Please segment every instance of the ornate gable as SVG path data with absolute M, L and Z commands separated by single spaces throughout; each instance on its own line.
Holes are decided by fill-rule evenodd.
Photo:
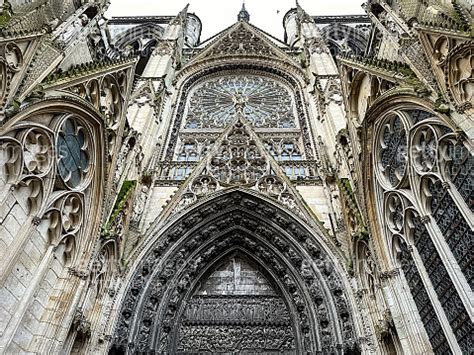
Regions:
M 274 57 L 279 57 L 288 60 L 289 58 L 286 54 L 266 38 L 265 34 L 261 33 L 258 29 L 245 22 L 238 22 L 220 35 L 216 40 L 212 42 L 195 58 L 191 61 L 193 62 L 214 57 L 241 56 Z
M 308 217 L 304 211 L 306 210 L 298 193 L 277 163 L 264 148 L 259 138 L 243 116 L 243 105 L 238 109 L 237 117 L 222 134 L 206 157 L 202 160 L 177 192 L 163 215 L 169 215 L 169 213 L 178 213 L 199 200 L 215 192 L 232 188 L 245 188 L 265 195 L 276 201 L 306 221 L 310 221 L 315 216 Z M 237 101 L 236 106 L 240 105 Z

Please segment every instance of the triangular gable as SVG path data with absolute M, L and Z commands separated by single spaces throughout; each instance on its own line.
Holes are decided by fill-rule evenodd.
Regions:
M 187 64 L 189 65 L 198 61 L 210 58 L 233 56 L 253 56 L 269 58 L 276 57 L 288 61 L 293 61 L 289 56 L 274 43 L 275 39 L 269 40 L 266 34 L 255 27 L 245 22 L 237 22 L 215 39 L 194 58 Z
M 252 190 L 267 196 L 308 222 L 316 218 L 308 210 L 299 194 L 281 168 L 264 147 L 257 135 L 243 116 L 242 111 L 239 111 L 235 120 L 224 131 L 209 152 L 198 165 L 175 194 L 161 215 L 162 219 L 174 214 L 179 213 L 199 200 L 216 192 L 237 187 Z

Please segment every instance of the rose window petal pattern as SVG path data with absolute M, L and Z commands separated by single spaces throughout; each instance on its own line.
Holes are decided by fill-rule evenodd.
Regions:
M 84 129 L 77 124 L 77 121 L 70 118 L 64 122 L 58 137 L 57 147 L 59 155 L 58 172 L 65 184 L 72 188 L 74 188 L 81 184 L 88 170 L 89 164 L 89 156 L 87 152 L 87 141 Z
M 217 128 L 223 128 L 233 120 L 236 114 L 236 110 L 243 106 L 243 111 L 246 117 L 256 128 L 296 128 L 293 99 L 289 90 L 282 84 L 274 80 L 256 76 L 227 76 L 217 79 L 209 80 L 197 88 L 192 95 L 188 105 L 187 117 L 185 123 L 185 128 L 190 129 Z

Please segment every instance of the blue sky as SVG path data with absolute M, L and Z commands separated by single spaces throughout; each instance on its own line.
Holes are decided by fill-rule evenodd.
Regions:
M 106 16 L 161 15 L 176 15 L 189 1 L 190 5 L 189 11 L 198 15 L 203 23 L 201 41 L 224 29 L 235 22 L 239 11 L 242 5 L 242 0 L 111 0 L 111 4 Z M 250 14 L 251 18 L 249 22 L 282 39 L 283 35 L 282 18 L 289 9 L 295 6 L 295 0 L 246 0 L 246 7 Z M 299 0 L 300 5 L 311 15 L 336 15 L 359 14 L 363 13 L 361 6 L 364 0 Z

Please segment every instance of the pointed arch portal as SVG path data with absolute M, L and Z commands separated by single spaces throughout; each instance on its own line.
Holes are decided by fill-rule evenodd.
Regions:
M 175 222 L 160 230 L 153 231 L 151 240 L 140 254 L 139 260 L 129 274 L 120 307 L 110 353 L 232 353 L 358 353 L 351 304 L 347 290 L 348 285 L 335 256 L 323 242 L 324 236 L 317 236 L 298 220 L 270 201 L 250 192 L 235 190 L 222 192 L 196 206 L 188 212 L 175 217 Z

